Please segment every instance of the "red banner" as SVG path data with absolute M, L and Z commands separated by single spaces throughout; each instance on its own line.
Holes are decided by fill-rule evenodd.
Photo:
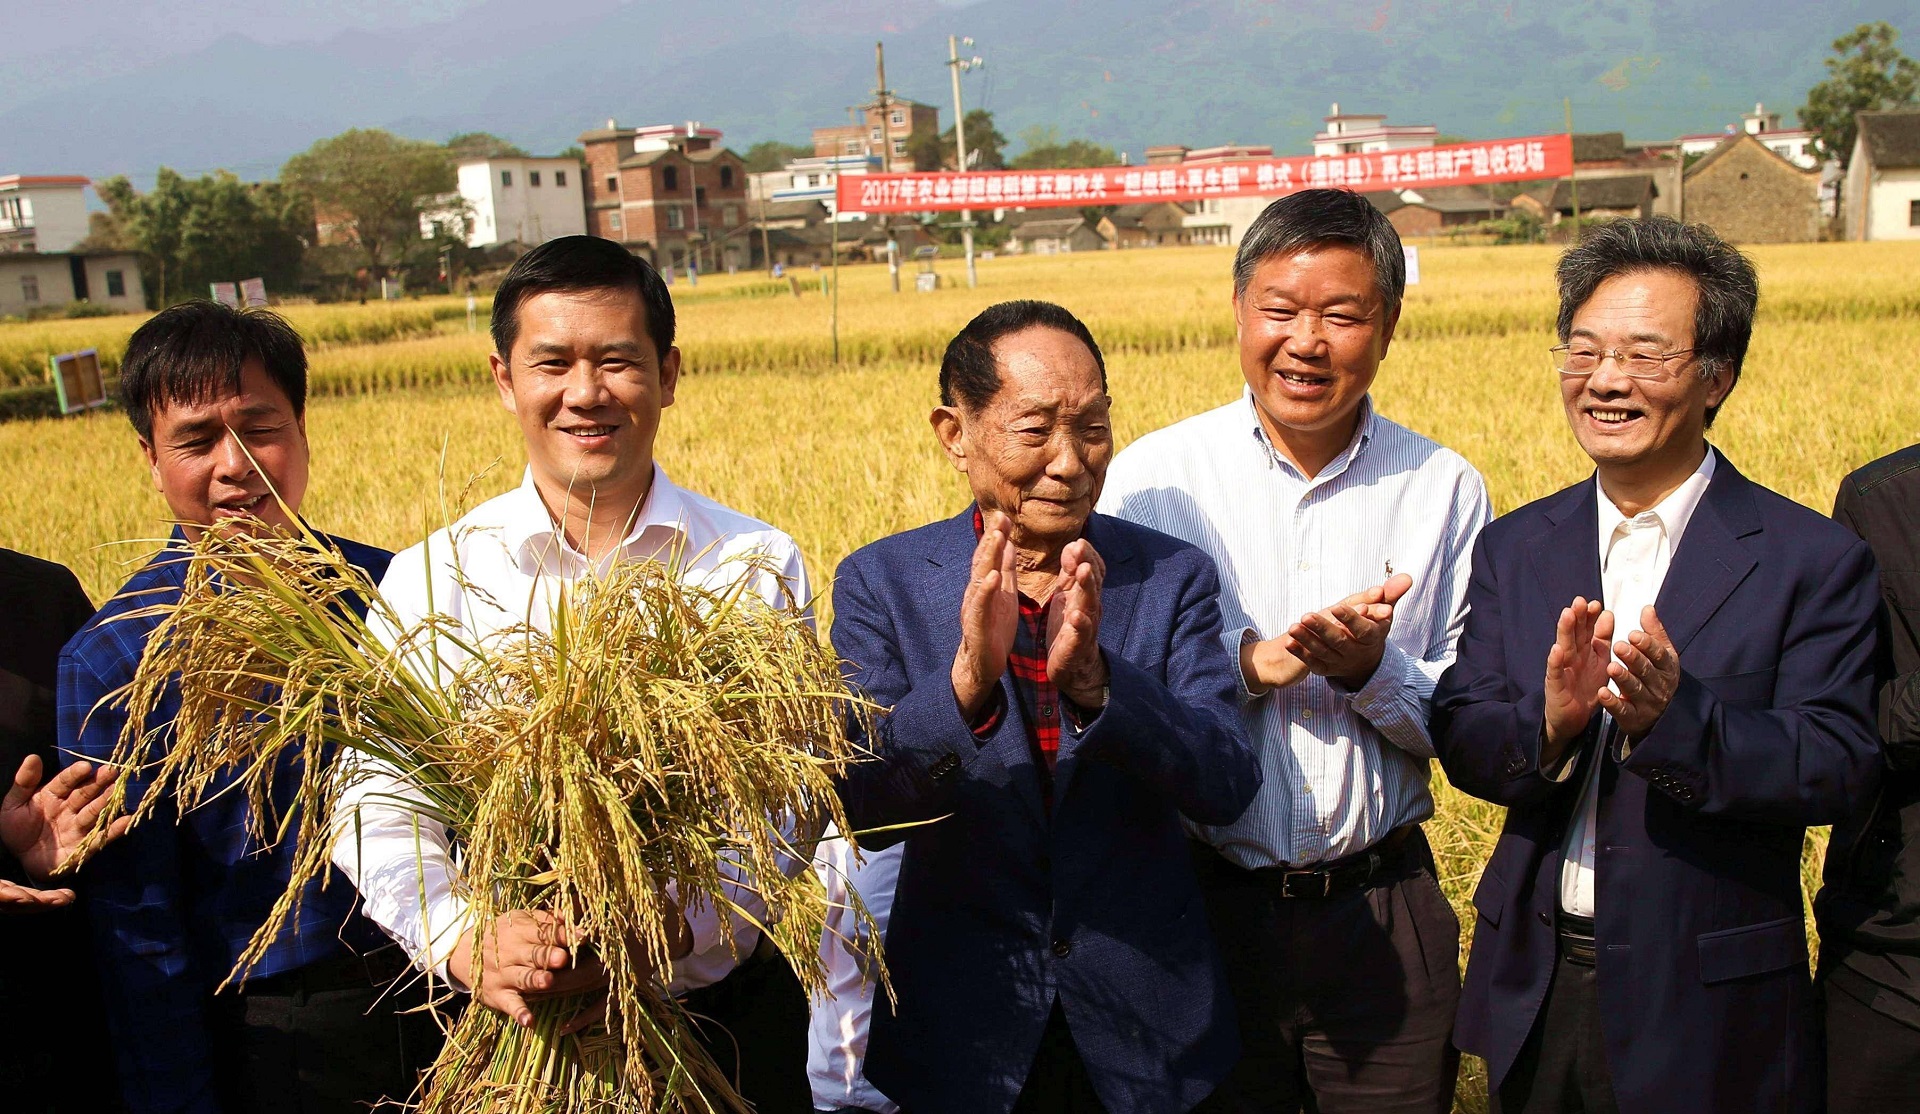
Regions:
M 838 207 L 847 212 L 916 212 L 998 208 L 1107 205 L 1247 196 L 1276 196 L 1311 188 L 1346 188 L 1362 192 L 1560 178 L 1572 174 L 1571 139 L 1565 134 L 1464 143 L 1424 149 L 1360 153 L 1337 156 L 1056 170 L 841 175 L 837 187 Z

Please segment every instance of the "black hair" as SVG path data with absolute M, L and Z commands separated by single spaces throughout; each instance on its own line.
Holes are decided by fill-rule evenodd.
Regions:
M 674 344 L 676 323 L 674 307 L 666 284 L 653 266 L 610 239 L 587 235 L 559 237 L 539 245 L 516 260 L 497 289 L 492 306 L 490 330 L 497 354 L 507 359 L 519 332 L 517 310 L 529 296 L 552 291 L 632 290 L 640 294 L 645 307 L 647 331 L 661 359 Z
M 1693 279 L 1697 292 L 1692 348 L 1705 376 L 1729 370 L 1736 385 L 1749 346 L 1759 294 L 1757 274 L 1750 260 L 1703 224 L 1687 225 L 1666 216 L 1608 221 L 1586 232 L 1583 241 L 1563 254 L 1556 269 L 1560 295 L 1557 332 L 1562 344 L 1569 339 L 1574 316 L 1606 279 L 1635 271 L 1672 270 Z M 1711 426 L 1719 406 L 1706 410 L 1706 425 Z
M 1016 300 L 994 304 L 974 317 L 948 344 L 938 373 L 942 406 L 960 405 L 975 413 L 988 404 L 1002 385 L 993 346 L 1002 338 L 1035 326 L 1055 329 L 1076 338 L 1088 348 L 1099 370 L 1103 392 L 1108 384 L 1103 354 L 1087 327 L 1069 311 L 1057 304 L 1036 300 Z
M 1273 257 L 1290 254 L 1307 248 L 1335 244 L 1354 246 L 1369 256 L 1388 320 L 1398 311 L 1404 295 L 1406 258 L 1400 236 L 1385 214 L 1360 194 L 1348 190 L 1321 188 L 1292 193 L 1271 202 L 1249 226 L 1243 236 L 1233 266 L 1235 298 L 1242 296 L 1261 262 Z
M 240 390 L 243 363 L 258 358 L 267 374 L 289 399 L 297 416 L 303 416 L 307 389 L 307 359 L 299 334 L 280 316 L 263 308 L 237 309 L 217 302 L 198 300 L 169 306 L 144 323 L 130 336 L 120 367 L 118 395 L 140 439 L 150 441 L 155 410 L 176 404 L 195 405 Z

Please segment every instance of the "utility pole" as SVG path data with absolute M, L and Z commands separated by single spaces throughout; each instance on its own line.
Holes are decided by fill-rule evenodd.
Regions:
M 1573 151 L 1575 140 L 1570 98 L 1564 98 L 1566 129 L 1569 138 L 1570 166 L 1569 178 L 1573 225 L 1570 238 L 1572 243 L 1578 244 L 1580 237 L 1578 193 L 1577 186 L 1577 157 Z
M 964 60 L 958 56 L 958 45 L 961 40 L 971 49 L 973 39 L 959 40 L 950 35 L 948 64 L 951 72 L 955 117 L 954 122 L 957 152 L 957 169 L 964 173 L 968 168 L 968 154 L 964 133 L 964 112 L 962 107 L 960 77 L 961 73 L 982 66 L 984 61 L 977 56 Z M 963 235 L 968 283 L 970 288 L 978 286 L 973 237 L 974 224 L 970 210 L 962 210 L 960 224 Z
M 765 189 L 763 187 L 758 198 L 760 214 L 760 228 L 764 258 L 769 275 L 773 274 L 775 264 L 770 252 L 768 227 L 767 222 Z
M 890 111 L 892 102 L 892 91 L 887 87 L 884 65 L 884 43 L 876 41 L 876 75 L 875 104 L 880 122 L 883 172 L 893 173 Z M 887 238 L 888 261 L 892 290 L 895 294 L 900 292 L 898 246 L 888 217 L 883 216 L 881 223 Z
M 838 366 L 840 362 L 838 327 L 838 307 L 840 291 L 838 237 L 838 183 L 839 175 L 836 170 L 832 176 L 836 201 L 833 212 L 830 216 L 830 231 L 831 243 L 830 252 L 831 274 L 830 324 L 834 366 Z

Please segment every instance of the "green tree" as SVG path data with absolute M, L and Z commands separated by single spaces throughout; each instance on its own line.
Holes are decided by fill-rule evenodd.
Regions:
M 384 277 L 390 268 L 405 261 L 409 249 L 422 243 L 419 218 L 423 207 L 442 208 L 441 196 L 453 192 L 456 182 L 454 161 L 441 145 L 405 139 L 379 129 L 353 129 L 316 143 L 308 150 L 287 160 L 281 179 L 309 200 L 319 221 L 343 229 L 360 250 L 373 280 Z
M 1062 140 L 1056 127 L 1048 125 L 1036 125 L 1023 130 L 1019 137 L 1025 149 L 1008 164 L 1014 169 L 1055 169 L 1110 166 L 1118 163 L 1118 155 L 1113 149 L 1082 139 Z
M 584 165 L 586 158 L 584 148 L 576 144 L 559 152 L 555 157 L 575 159 Z
M 1902 54 L 1895 45 L 1899 32 L 1885 21 L 1861 25 L 1832 43 L 1833 56 L 1825 61 L 1829 76 L 1808 91 L 1806 104 L 1797 111 L 1801 123 L 1816 134 L 1816 148 L 1823 157 L 1836 159 L 1844 168 L 1850 160 L 1857 132 L 1855 117 L 1857 112 L 1904 108 L 1920 104 L 1920 64 Z
M 944 137 L 932 127 L 923 122 L 914 129 L 907 141 L 906 151 L 913 170 L 922 172 L 937 171 L 953 165 L 956 155 L 950 128 Z
M 743 156 L 747 173 L 761 173 L 780 170 L 790 161 L 797 158 L 811 157 L 814 153 L 813 146 L 790 144 L 775 140 L 766 140 L 751 145 Z
M 484 132 L 468 132 L 453 136 L 445 144 L 447 151 L 456 159 L 506 157 L 530 157 L 526 150 L 498 136 Z
M 969 155 L 969 166 L 965 169 L 978 170 L 1004 170 L 1007 166 L 1004 149 L 1009 140 L 996 128 L 992 112 L 982 109 L 975 109 L 967 112 L 964 119 L 965 140 Z M 944 152 L 942 165 L 951 165 L 945 160 L 957 153 L 954 132 L 950 126 L 941 136 L 940 143 Z
M 277 182 L 245 183 L 226 170 L 191 180 L 163 166 L 150 192 L 137 192 L 123 175 L 102 181 L 96 189 L 109 210 L 90 223 L 89 245 L 137 251 L 150 302 L 161 305 L 207 295 L 210 283 L 260 277 L 272 291 L 293 290 L 314 226 L 312 209 L 303 197 Z

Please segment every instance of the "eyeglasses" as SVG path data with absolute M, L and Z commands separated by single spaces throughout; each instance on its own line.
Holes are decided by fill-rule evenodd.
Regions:
M 1665 352 L 1646 346 L 1610 349 L 1602 349 L 1587 345 L 1562 345 L 1553 346 L 1549 351 L 1551 365 L 1558 374 L 1565 377 L 1584 377 L 1595 373 L 1607 357 L 1612 357 L 1627 377 L 1640 380 L 1657 380 L 1668 378 L 1667 365 L 1676 358 L 1692 354 L 1697 350 L 1688 349 Z

